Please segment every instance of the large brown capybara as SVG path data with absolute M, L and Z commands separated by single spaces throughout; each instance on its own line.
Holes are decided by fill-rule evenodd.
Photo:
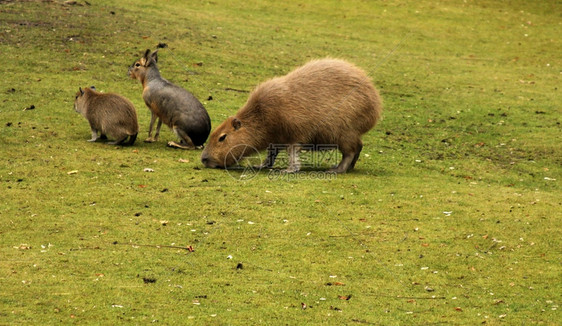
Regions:
M 282 77 L 274 78 L 261 84 L 251 93 L 247 102 L 234 116 L 230 117 L 211 133 L 207 146 L 202 153 L 201 160 L 206 167 L 215 168 L 226 168 L 235 164 L 243 157 L 252 154 L 253 147 L 260 151 L 268 148 L 269 154 L 262 166 L 269 168 L 273 166 L 276 154 L 280 146 L 287 149 L 289 157 L 289 166 L 286 172 L 297 172 L 300 168 L 298 155 L 302 145 L 336 145 L 342 154 L 342 161 L 329 172 L 343 173 L 354 168 L 363 146 L 360 136 L 373 128 L 381 118 L 382 106 L 380 96 L 365 72 L 352 64 L 342 60 L 328 58 L 312 61 Z

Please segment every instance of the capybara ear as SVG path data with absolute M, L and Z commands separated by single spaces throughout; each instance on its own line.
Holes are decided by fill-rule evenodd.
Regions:
M 235 130 L 236 130 L 240 129 L 241 125 L 241 121 L 236 118 L 235 117 L 232 121 L 232 125 Z

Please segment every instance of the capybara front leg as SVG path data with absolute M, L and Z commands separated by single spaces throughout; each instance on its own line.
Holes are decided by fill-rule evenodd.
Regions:
M 97 141 L 98 137 L 98 132 L 95 128 L 91 128 L 91 139 L 87 141 L 92 142 L 93 142 Z
M 294 173 L 299 171 L 300 169 L 300 159 L 299 161 L 300 146 L 297 144 L 292 144 L 287 147 L 287 151 L 289 159 L 289 165 L 287 169 L 283 172 L 290 173 Z
M 267 156 L 260 166 L 255 167 L 260 169 L 265 168 L 269 169 L 273 167 L 277 156 L 279 152 L 279 148 L 272 144 L 271 143 L 267 150 Z

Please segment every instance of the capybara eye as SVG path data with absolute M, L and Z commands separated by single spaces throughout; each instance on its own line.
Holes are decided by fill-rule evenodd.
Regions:
M 228 134 L 223 134 L 219 137 L 218 141 L 220 142 L 224 141 L 227 135 Z

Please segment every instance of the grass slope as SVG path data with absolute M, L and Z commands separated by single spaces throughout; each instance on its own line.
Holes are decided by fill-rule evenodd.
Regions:
M 60 1 L 0 1 L 0 41 L 4 72 L 0 84 L 0 259 L 0 324 L 114 323 L 281 324 L 557 324 L 560 320 L 562 172 L 560 78 L 559 1 L 325 1 L 290 2 L 268 1 L 123 1 L 77 1 L 76 6 Z M 328 179 L 308 171 L 296 176 L 273 177 L 264 170 L 252 179 L 236 179 L 225 171 L 204 169 L 199 161 L 200 151 L 177 151 L 163 145 L 174 136 L 164 127 L 160 143 L 144 144 L 145 130 L 133 148 L 123 148 L 89 142 L 89 125 L 72 109 L 76 88 L 90 85 L 126 96 L 134 102 L 144 131 L 150 116 L 141 98 L 141 84 L 126 77 L 127 67 L 146 49 L 162 42 L 170 45 L 159 53 L 162 76 L 192 91 L 207 107 L 214 127 L 244 104 L 248 92 L 261 81 L 285 73 L 312 58 L 330 56 L 348 59 L 369 72 L 385 100 L 385 120 L 364 137 L 365 148 L 354 172 Z M 193 246 L 194 253 L 179 247 Z

